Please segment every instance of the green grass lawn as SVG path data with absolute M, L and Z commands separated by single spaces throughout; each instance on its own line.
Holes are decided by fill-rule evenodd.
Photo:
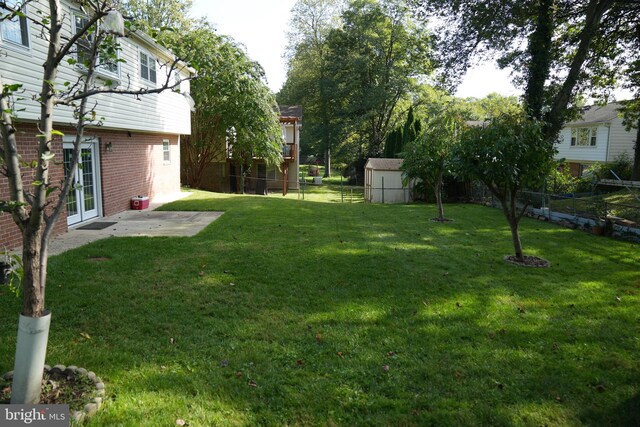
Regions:
M 384 205 L 323 203 L 286 198 L 199 193 L 165 208 L 177 210 L 221 210 L 227 213 L 193 238 L 116 238 L 100 241 L 51 259 L 47 297 L 53 315 L 47 364 L 72 364 L 93 370 L 106 382 L 108 402 L 89 425 L 174 426 L 178 418 L 192 426 L 267 425 L 615 426 L 640 424 L 640 251 L 638 246 L 523 218 L 522 235 L 526 253 L 551 260 L 550 269 L 529 269 L 503 263 L 503 256 L 512 252 L 508 227 L 499 210 L 472 205 L 447 205 L 445 214 L 456 221 L 444 224 L 428 221 L 436 214 L 433 205 Z M 19 302 L 4 289 L 0 301 L 0 372 L 12 370 Z

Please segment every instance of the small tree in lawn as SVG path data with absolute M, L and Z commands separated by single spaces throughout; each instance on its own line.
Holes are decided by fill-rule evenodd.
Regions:
M 160 87 L 149 89 L 135 89 L 128 86 L 116 86 L 113 82 L 96 80 L 96 72 L 101 68 L 118 63 L 117 52 L 120 48 L 116 35 L 123 36 L 125 31 L 123 17 L 114 9 L 118 2 L 110 0 L 85 0 L 77 2 L 87 14 L 82 26 L 72 35 L 63 34 L 63 20 L 68 19 L 59 0 L 48 0 L 42 11 L 27 17 L 41 28 L 42 39 L 46 42 L 47 54 L 43 69 L 41 90 L 38 94 L 20 93 L 23 98 L 33 97 L 40 105 L 37 141 L 37 159 L 30 164 L 24 163 L 16 139 L 17 128 L 16 117 L 18 112 L 13 109 L 16 92 L 24 92 L 20 84 L 7 84 L 0 74 L 0 111 L 2 115 L 0 123 L 0 165 L 8 178 L 10 198 L 0 202 L 0 210 L 10 214 L 21 231 L 23 246 L 22 260 L 24 275 L 21 288 L 23 303 L 19 331 L 35 327 L 47 329 L 41 332 L 42 340 L 33 347 L 20 331 L 18 335 L 11 403 L 39 403 L 50 315 L 45 306 L 45 290 L 47 274 L 48 245 L 55 225 L 65 208 L 68 194 L 74 184 L 74 175 L 80 161 L 80 149 L 86 126 L 99 126 L 103 120 L 97 115 L 97 102 L 89 102 L 91 97 L 103 93 L 140 96 L 163 91 L 179 84 L 170 82 L 170 77 L 178 63 L 177 59 L 170 64 L 165 64 L 167 78 Z M 54 153 L 55 137 L 63 134 L 53 128 L 55 113 L 61 107 L 71 108 L 77 121 L 74 125 L 76 134 L 69 169 L 62 183 L 52 182 L 50 173 L 56 159 Z M 59 68 L 64 62 L 81 70 L 77 81 L 56 84 Z M 0 20 L 9 20 L 25 16 L 21 9 L 29 2 L 25 1 L 14 9 L 0 8 Z M 34 182 L 24 182 L 28 170 L 33 172 Z
M 422 180 L 428 186 L 432 187 L 436 200 L 438 215 L 436 219 L 442 222 L 446 221 L 442 199 L 443 179 L 445 173 L 451 168 L 451 155 L 452 151 L 459 141 L 463 122 L 460 116 L 451 108 L 447 108 L 436 113 L 429 118 L 417 139 L 408 143 L 404 156 L 404 161 L 402 166 L 404 182 L 416 179 Z
M 519 222 L 528 206 L 518 206 L 518 195 L 521 190 L 539 188 L 552 168 L 554 151 L 553 142 L 544 139 L 544 123 L 520 114 L 510 114 L 493 118 L 486 126 L 470 128 L 465 133 L 455 153 L 455 160 L 459 170 L 472 178 L 478 179 L 486 185 L 494 196 L 500 201 L 503 212 L 510 226 L 515 253 L 515 261 L 525 263 L 519 232 Z

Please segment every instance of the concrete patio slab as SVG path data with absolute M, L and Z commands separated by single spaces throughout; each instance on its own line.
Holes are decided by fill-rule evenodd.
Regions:
M 77 228 L 72 228 L 66 233 L 54 238 L 49 245 L 49 255 L 56 255 L 94 241 L 110 237 L 161 236 L 192 236 L 198 233 L 212 222 L 220 217 L 224 212 L 153 211 L 151 208 L 143 211 L 129 210 L 109 217 L 97 218 L 95 222 L 111 222 L 116 223 L 101 230 L 89 230 Z M 82 223 L 80 227 L 87 225 L 89 223 Z

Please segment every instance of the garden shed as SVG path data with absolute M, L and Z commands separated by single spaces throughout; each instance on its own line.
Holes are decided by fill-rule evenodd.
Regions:
M 405 203 L 411 201 L 411 191 L 409 185 L 403 185 L 401 165 L 404 159 L 390 158 L 369 158 L 365 166 L 365 201 L 372 203 Z

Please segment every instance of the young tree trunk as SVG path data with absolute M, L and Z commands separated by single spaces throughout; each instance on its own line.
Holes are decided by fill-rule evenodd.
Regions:
M 328 146 L 325 150 L 325 166 L 324 177 L 330 177 L 331 175 L 331 150 Z
M 443 184 L 442 180 L 443 180 L 442 174 L 441 172 L 436 182 L 435 189 L 434 187 L 438 214 L 438 219 L 443 222 L 445 218 L 444 215 L 444 209 L 442 199 L 442 190 Z
M 512 236 L 512 240 L 515 252 L 515 256 L 517 260 L 523 262 L 524 258 L 523 251 L 519 234 L 519 223 L 517 219 L 513 217 L 509 217 L 508 220 L 510 227 Z
M 517 211 L 515 194 L 510 192 L 504 200 L 500 200 L 503 208 L 503 211 L 506 217 L 510 227 L 515 254 L 516 259 L 521 262 L 524 262 L 524 258 L 522 246 L 519 234 L 519 223 L 520 217 Z
M 45 311 L 44 304 L 44 284 L 41 279 L 43 274 L 41 262 L 41 239 L 44 228 L 44 224 L 37 224 L 35 230 L 30 222 L 23 233 L 23 246 L 22 259 L 24 272 L 23 301 L 22 315 L 30 317 L 41 317 Z
M 635 181 L 640 181 L 640 118 L 638 121 L 637 128 L 636 141 L 634 151 L 634 163 L 633 168 L 632 175 L 631 179 Z

